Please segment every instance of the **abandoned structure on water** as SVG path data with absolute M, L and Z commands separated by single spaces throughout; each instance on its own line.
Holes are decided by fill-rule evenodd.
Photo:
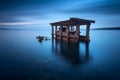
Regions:
M 54 38 L 68 41 L 70 40 L 75 41 L 83 40 L 81 41 L 89 41 L 90 39 L 89 35 L 90 29 L 90 27 L 91 23 L 95 23 L 95 21 L 93 20 L 89 20 L 77 18 L 71 18 L 68 20 L 61 21 L 52 23 L 49 24 L 52 26 L 52 38 L 56 37 Z M 86 25 L 86 35 L 85 36 L 81 35 L 80 30 L 80 26 L 82 25 Z

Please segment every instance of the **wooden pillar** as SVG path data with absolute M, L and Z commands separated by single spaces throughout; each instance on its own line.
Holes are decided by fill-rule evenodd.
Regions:
M 66 29 L 67 33 L 67 42 L 69 39 L 69 27 L 68 25 Z
M 90 40 L 89 37 L 90 26 L 90 22 L 88 25 L 87 23 L 86 34 L 86 40 Z
M 52 24 L 52 38 L 54 38 L 54 26 Z
M 80 31 L 80 24 L 79 27 L 79 37 L 81 32 Z
M 57 26 L 55 26 L 55 35 L 57 38 Z
M 77 40 L 79 40 L 80 32 L 80 25 L 78 25 L 80 24 L 76 25 L 76 28 Z
M 62 27 L 64 26 L 60 26 L 60 39 L 62 39 Z

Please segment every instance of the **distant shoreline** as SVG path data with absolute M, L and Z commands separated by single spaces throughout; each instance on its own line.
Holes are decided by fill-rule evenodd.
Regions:
M 120 27 L 108 27 L 104 28 L 93 28 L 89 30 L 120 30 Z M 15 28 L 10 28 L 6 27 L 8 28 L 4 27 L 6 28 L 0 27 L 0 30 L 23 30 L 25 29 Z M 83 30 L 87 30 L 85 29 L 80 29 Z M 29 29 L 29 28 L 28 27 L 28 29 Z
M 105 28 L 95 28 L 91 30 L 120 30 L 120 27 L 109 27 Z
M 10 28 L 0 28 L 0 30 L 20 30 L 22 29 Z

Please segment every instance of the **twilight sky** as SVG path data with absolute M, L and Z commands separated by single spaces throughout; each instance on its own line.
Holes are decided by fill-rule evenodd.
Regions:
M 44 25 L 48 26 L 49 24 L 49 23 L 57 21 L 69 19 L 71 17 L 83 18 L 88 19 L 94 20 L 97 22 L 93 25 L 95 28 L 100 27 L 120 27 L 120 0 L 0 0 L 0 26 L 13 25 L 42 25 L 40 26 Z

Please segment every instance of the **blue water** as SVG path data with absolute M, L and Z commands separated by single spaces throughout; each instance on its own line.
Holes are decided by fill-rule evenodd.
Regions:
M 36 30 L 29 30 L 25 29 L 27 30 L 0 30 L 0 80 L 120 80 L 120 41 L 120 31 L 118 30 L 91 30 L 90 35 L 91 41 L 88 43 L 80 42 L 76 43 L 60 41 L 52 40 L 52 39 L 45 41 L 39 42 L 36 38 L 37 35 L 42 35 L 51 38 L 51 31 L 41 30 L 42 31 Z

